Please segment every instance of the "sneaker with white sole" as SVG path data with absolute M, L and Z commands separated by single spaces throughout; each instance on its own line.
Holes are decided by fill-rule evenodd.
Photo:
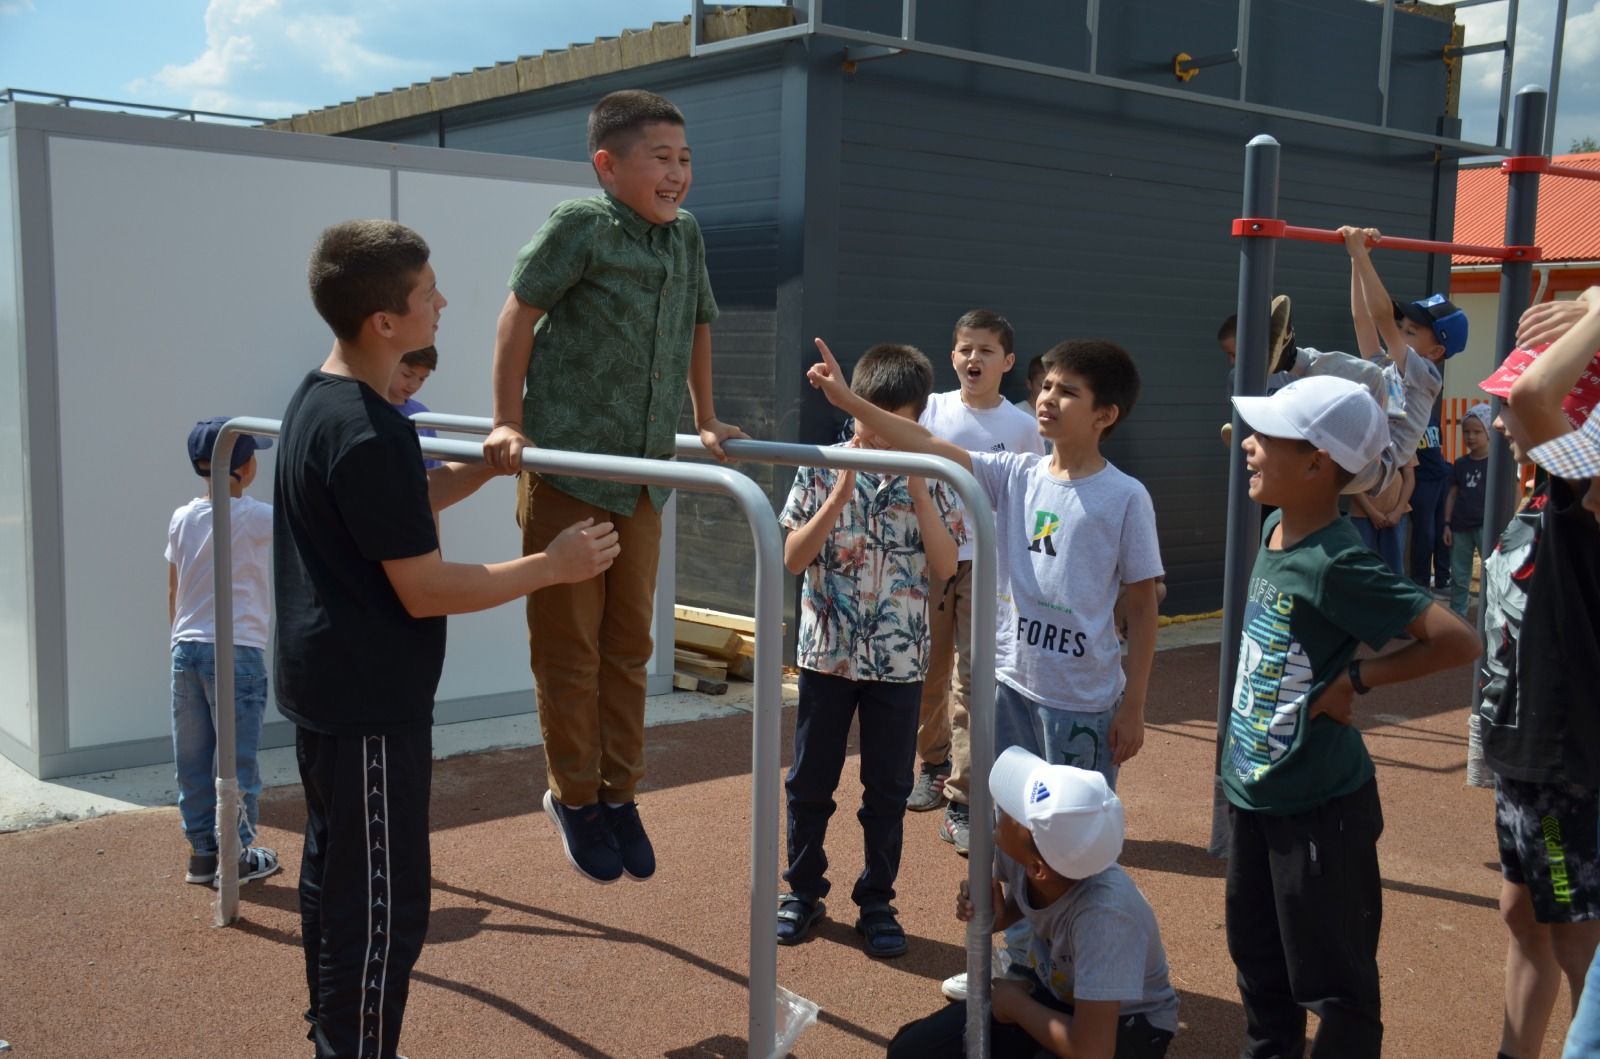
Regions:
M 264 847 L 249 847 L 241 855 L 239 863 L 238 882 L 243 883 L 256 879 L 267 877 L 279 871 L 281 867 L 278 855 L 274 850 Z M 215 872 L 216 854 L 211 855 L 214 877 L 206 881 L 216 886 L 220 881 L 220 873 Z M 187 877 L 188 881 L 199 881 L 192 877 L 194 858 L 191 856 L 191 874 Z
M 941 992 L 948 1000 L 959 1003 L 967 1001 L 967 973 L 963 972 L 945 979 L 941 984 Z M 993 977 L 997 980 L 1010 980 L 1025 981 L 1033 977 L 1031 972 L 1015 969 L 1002 965 L 997 956 L 993 969 Z
M 636 881 L 643 881 L 652 877 L 656 869 L 656 860 L 652 844 L 640 818 L 636 802 L 631 801 L 618 805 L 605 804 L 604 815 L 620 858 L 624 873 Z
M 185 878 L 186 883 L 205 885 L 211 884 L 217 875 L 218 857 L 216 851 L 206 852 L 191 850 L 188 860 Z
M 592 881 L 603 884 L 613 883 L 623 875 L 624 865 L 603 807 L 597 804 L 576 808 L 569 807 L 554 798 L 553 791 L 547 790 L 543 797 L 543 807 L 556 826 L 567 858 L 576 871 Z
M 965 803 L 951 802 L 946 809 L 938 835 L 945 841 L 954 845 L 957 853 L 962 856 L 967 856 L 969 852 L 970 824 L 969 806 Z

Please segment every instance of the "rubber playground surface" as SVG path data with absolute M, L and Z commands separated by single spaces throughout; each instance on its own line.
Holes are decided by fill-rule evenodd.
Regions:
M 538 808 L 545 772 L 538 748 L 489 752 L 436 762 L 433 795 L 433 908 L 429 940 L 414 974 L 401 1051 L 414 1059 L 640 1056 L 692 1059 L 744 1055 L 748 921 L 750 719 L 744 715 L 648 730 L 649 776 L 639 801 L 662 865 L 654 881 L 595 886 L 566 865 L 553 827 Z M 182 882 L 185 852 L 174 809 L 155 809 L 0 835 L 0 1033 L 19 1059 L 308 1057 L 295 883 L 303 818 L 298 787 L 270 789 L 263 799 L 263 843 L 281 850 L 285 871 L 241 888 L 241 919 L 232 929 L 211 928 L 211 891 Z M 1385 887 L 1382 952 L 1387 1055 L 1406 1057 L 1493 1055 L 1498 1043 L 1506 933 L 1498 918 L 1492 793 L 1463 786 L 1468 673 L 1460 670 L 1358 699 L 1361 724 L 1378 767 L 1387 826 L 1380 848 Z M 1120 776 L 1130 833 L 1122 859 L 1156 909 L 1182 1006 L 1174 1058 L 1236 1055 L 1243 1022 L 1223 933 L 1223 863 L 1207 855 L 1218 650 L 1213 644 L 1166 651 L 1156 656 L 1145 748 Z M 964 967 L 964 931 L 952 916 L 953 896 L 967 864 L 935 836 L 939 814 L 909 814 L 897 905 L 912 944 L 908 956 L 884 963 L 866 958 L 853 931 L 849 888 L 860 864 L 855 758 L 848 762 L 830 837 L 834 889 L 827 919 L 807 944 L 779 950 L 779 982 L 822 1008 L 792 1054 L 809 1059 L 880 1055 L 898 1025 L 940 1006 L 939 981 Z M 1543 1053 L 1558 1055 L 1568 1019 L 1564 990 Z

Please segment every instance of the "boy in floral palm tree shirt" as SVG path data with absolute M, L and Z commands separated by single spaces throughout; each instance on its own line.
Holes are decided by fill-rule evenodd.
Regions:
M 780 520 L 790 532 L 785 545 L 785 565 L 793 574 L 805 573 L 798 652 L 799 701 L 793 761 L 788 777 L 788 868 L 777 914 L 777 939 L 782 945 L 801 942 L 822 916 L 829 887 L 823 843 L 844 761 L 852 718 L 859 708 L 865 866 L 851 894 L 861 913 L 856 923 L 869 957 L 901 956 L 908 947 L 891 902 L 902 848 L 902 822 L 911 788 L 922 687 L 928 655 L 927 599 L 930 576 L 943 584 L 956 570 L 958 544 L 965 536 L 960 515 L 946 486 L 919 478 L 801 467 Z M 868 350 L 855 369 L 852 390 L 869 403 L 915 422 L 927 403 L 934 376 L 925 355 L 908 346 L 880 345 Z M 883 448 L 875 434 L 858 425 L 848 447 Z

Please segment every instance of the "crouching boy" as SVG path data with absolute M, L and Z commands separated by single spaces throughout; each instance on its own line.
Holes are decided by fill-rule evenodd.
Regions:
M 988 781 L 999 814 L 995 828 L 994 930 L 1026 920 L 1030 942 L 1023 953 L 1012 947 L 1011 971 L 1032 970 L 1026 977 L 995 981 L 992 996 L 991 1052 L 994 1057 L 1033 1057 L 1040 1052 L 1084 1059 L 1160 1059 L 1177 1030 L 1178 999 L 1168 977 L 1166 958 L 1154 913 L 1133 880 L 1116 864 L 1125 836 L 1122 804 L 1100 773 L 1063 765 L 1052 765 L 1021 747 L 1010 747 L 996 760 Z M 965 1006 L 952 1005 L 901 1028 L 887 1049 L 890 1059 L 964 1057 Z M 965 881 L 957 897 L 957 919 L 970 921 L 974 911 Z

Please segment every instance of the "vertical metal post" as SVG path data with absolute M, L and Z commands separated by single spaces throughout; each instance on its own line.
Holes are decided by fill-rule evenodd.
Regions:
M 1387 126 L 1389 107 L 1389 92 L 1392 61 L 1392 49 L 1394 6 L 1394 0 L 1383 0 L 1379 69 L 1378 74 L 1378 88 L 1380 95 L 1380 126 Z
M 1238 99 L 1242 102 L 1247 100 L 1247 84 L 1249 65 L 1249 42 L 1251 22 L 1251 0 L 1238 0 L 1236 39 L 1236 50 L 1239 69 L 1239 86 Z
M 1100 0 L 1087 0 L 1085 21 L 1088 39 L 1088 72 L 1092 75 L 1097 73 L 1098 43 Z
M 1504 438 L 1491 430 L 1485 501 L 1485 547 L 1497 539 L 1514 514 L 1517 469 Z M 1502 264 L 1498 319 L 1494 352 L 1495 364 L 1500 365 L 1513 347 L 1519 319 L 1529 302 L 1533 266 L 1529 262 L 1508 260 Z M 1508 173 L 1507 211 L 1504 233 L 1506 246 L 1526 246 L 1534 244 L 1539 174 L 1529 171 Z M 1511 154 L 1518 156 L 1536 155 L 1545 139 L 1546 93 L 1533 85 L 1519 91 L 1515 99 Z M 1498 416 L 1502 402 L 1493 397 L 1492 408 Z M 1481 699 L 1474 680 L 1474 706 Z M 1480 632 L 1485 608 L 1479 607 Z
M 1519 12 L 1519 0 L 1508 0 L 1508 10 L 1505 37 L 1505 47 L 1502 71 L 1499 107 L 1499 120 L 1496 139 L 1496 144 L 1506 144 L 1508 131 L 1507 123 L 1511 93 L 1511 85 L 1514 72 L 1514 53 Z M 1542 136 L 1536 143 L 1542 142 Z
M 903 0 L 901 36 L 907 40 L 914 40 L 916 33 L 917 11 L 917 0 Z
M 1555 127 L 1558 114 L 1558 102 L 1564 39 L 1567 17 L 1568 0 L 1557 0 L 1549 82 L 1547 109 L 1547 126 L 1543 143 L 1543 154 L 1548 156 L 1555 154 L 1554 147 Z
M 689 52 L 692 57 L 697 55 L 700 45 L 704 43 L 703 32 L 703 24 L 705 5 L 703 0 L 691 0 Z
M 1231 714 L 1232 696 L 1249 577 L 1260 542 L 1260 513 L 1248 496 L 1248 472 L 1240 445 L 1247 429 L 1235 410 L 1232 415 L 1233 445 L 1229 452 L 1229 480 L 1222 637 L 1220 646 L 1216 761 L 1210 853 L 1221 856 L 1227 852 L 1226 804 L 1221 785 L 1222 754 Z M 1277 239 L 1249 236 L 1240 240 L 1236 343 L 1235 396 L 1257 396 L 1264 391 L 1268 363 L 1269 319 Z M 1278 213 L 1280 146 L 1272 136 L 1258 135 L 1248 143 L 1245 155 L 1243 213 L 1244 217 L 1275 218 Z

